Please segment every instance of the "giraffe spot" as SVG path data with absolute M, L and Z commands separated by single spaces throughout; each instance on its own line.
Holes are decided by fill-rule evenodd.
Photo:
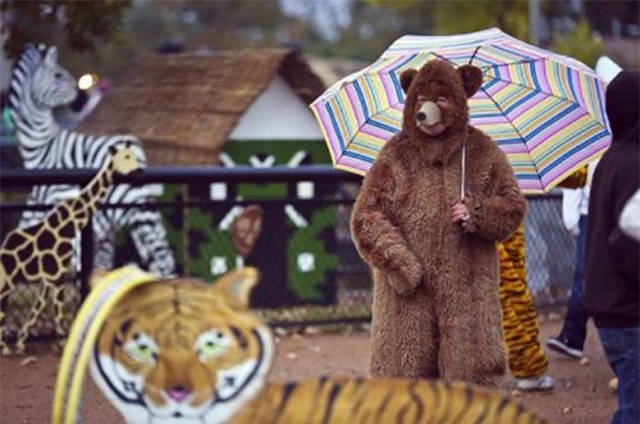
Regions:
M 62 238 L 68 239 L 73 238 L 73 237 L 75 233 L 75 227 L 73 223 L 74 222 L 68 221 L 58 232 L 59 236 Z
M 59 215 L 59 210 L 55 210 L 57 211 L 48 217 L 48 222 L 51 228 L 55 228 L 59 226 L 61 222 Z
M 60 272 L 60 267 L 56 258 L 52 253 L 44 253 L 40 258 L 41 269 L 44 273 L 53 277 L 53 278 L 57 278 L 57 277 Z
M 66 241 L 58 244 L 56 251 L 58 257 L 64 257 L 65 255 L 69 255 L 72 252 L 73 246 L 71 242 Z
M 98 196 L 101 187 L 98 183 L 91 188 L 91 193 L 92 197 L 94 197 Z
M 37 240 L 37 247 L 39 251 L 51 250 L 55 244 L 56 240 L 55 236 L 50 230 L 46 229 L 39 236 Z
M 13 255 L 5 253 L 0 256 L 0 260 L 6 272 L 10 275 L 14 270 L 17 264 L 16 260 Z
M 19 232 L 16 232 L 8 236 L 7 239 L 4 245 L 4 248 L 8 250 L 14 250 L 18 248 L 28 241 L 28 238 L 24 235 Z
M 34 236 L 39 231 L 41 227 L 41 223 L 39 223 L 22 229 L 22 232 L 29 236 Z
M 39 265 L 38 256 L 34 256 L 26 263 L 25 270 L 28 275 L 33 275 L 37 274 L 39 269 Z
M 33 243 L 28 243 L 24 248 L 20 249 L 17 251 L 17 255 L 18 259 L 22 262 L 26 262 L 33 254 L 34 252 Z
M 16 267 L 11 279 L 14 284 L 23 283 L 27 283 L 31 280 L 25 274 L 23 269 L 19 267 Z
M 60 220 L 63 221 L 67 220 L 70 216 L 70 212 L 68 208 L 63 205 L 59 208 L 58 213 L 59 211 Z

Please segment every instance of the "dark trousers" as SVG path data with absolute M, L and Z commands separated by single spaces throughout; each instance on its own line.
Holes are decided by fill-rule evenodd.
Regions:
M 640 420 L 640 327 L 632 328 L 598 328 L 598 333 L 609 363 L 618 379 L 617 395 L 618 399 L 618 409 L 611 420 L 611 424 L 638 424 Z
M 567 337 L 571 346 L 582 350 L 586 338 L 588 315 L 584 306 L 584 281 L 585 259 L 585 251 L 587 231 L 587 215 L 581 215 L 579 221 L 579 227 L 580 231 L 577 241 L 576 262 L 574 274 L 574 279 L 568 303 L 568 307 L 560 337 Z

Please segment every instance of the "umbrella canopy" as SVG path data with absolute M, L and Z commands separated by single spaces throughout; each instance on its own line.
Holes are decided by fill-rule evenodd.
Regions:
M 382 145 L 401 129 L 404 98 L 399 76 L 407 68 L 419 68 L 431 59 L 446 60 L 457 66 L 471 63 L 483 71 L 483 85 L 469 101 L 471 123 L 498 143 L 512 165 L 520 186 L 525 193 L 542 193 L 549 190 L 578 168 L 603 153 L 610 143 L 611 137 L 604 104 L 605 84 L 595 72 L 581 62 L 525 43 L 495 28 L 473 33 L 450 36 L 404 36 L 397 40 L 370 66 L 337 82 L 311 104 L 311 108 L 324 134 L 335 167 L 364 175 L 375 159 Z

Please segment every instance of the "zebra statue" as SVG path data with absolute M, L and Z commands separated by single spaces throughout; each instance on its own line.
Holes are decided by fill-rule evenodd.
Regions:
M 28 43 L 14 67 L 10 83 L 9 103 L 16 127 L 19 149 L 26 169 L 56 169 L 99 168 L 106 160 L 110 147 L 118 147 L 127 142 L 132 142 L 139 164 L 146 165 L 146 158 L 139 139 L 132 135 L 93 136 L 65 130 L 54 120 L 53 109 L 58 106 L 69 104 L 77 95 L 76 81 L 69 72 L 58 64 L 58 54 L 55 46 L 38 48 Z M 175 272 L 175 262 L 160 215 L 155 209 L 147 207 L 102 209 L 94 215 L 93 226 L 95 245 L 94 267 L 108 269 L 113 268 L 115 236 L 120 228 L 130 225 L 132 238 L 143 262 L 151 272 L 164 276 L 172 276 Z M 66 199 L 78 195 L 79 187 L 71 185 L 35 186 L 28 199 L 27 204 L 57 204 Z M 105 199 L 105 203 L 149 204 L 153 202 L 148 186 L 121 185 L 111 188 Z M 43 219 L 47 211 L 24 211 L 19 226 L 25 227 Z M 77 253 L 73 261 L 76 266 L 80 263 Z

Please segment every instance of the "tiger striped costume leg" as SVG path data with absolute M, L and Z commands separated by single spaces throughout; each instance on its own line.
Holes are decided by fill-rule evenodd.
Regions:
M 548 359 L 539 341 L 539 329 L 536 311 L 528 288 L 526 284 L 524 227 L 520 226 L 516 232 L 508 239 L 498 245 L 500 261 L 500 296 L 503 315 L 503 327 L 508 350 L 509 366 L 514 378 L 535 378 L 544 375 L 548 368 Z

